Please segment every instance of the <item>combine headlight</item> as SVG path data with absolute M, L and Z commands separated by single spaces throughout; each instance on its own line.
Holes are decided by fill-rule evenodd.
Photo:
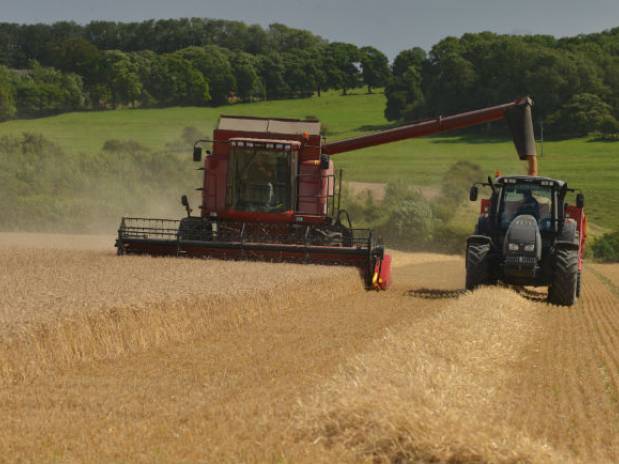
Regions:
M 508 250 L 511 251 L 518 251 L 520 247 L 519 246 L 518 244 L 514 243 L 509 243 L 508 246 Z
M 528 244 L 524 246 L 524 251 L 527 252 L 533 252 L 535 249 L 535 244 Z

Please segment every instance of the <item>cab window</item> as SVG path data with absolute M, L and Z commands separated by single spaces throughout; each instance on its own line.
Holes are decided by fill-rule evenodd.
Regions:
M 542 230 L 548 227 L 552 227 L 552 189 L 547 186 L 543 186 L 531 183 L 524 183 L 522 184 L 504 184 L 503 189 L 503 198 L 500 216 L 500 223 L 503 228 L 507 228 L 514 218 L 521 215 L 530 215 L 536 218 Z
M 237 147 L 232 147 L 229 172 L 228 197 L 228 207 L 242 211 L 273 212 L 280 212 L 292 209 L 292 193 L 294 180 L 292 174 L 293 157 L 296 160 L 296 152 L 271 150 L 259 147 Z

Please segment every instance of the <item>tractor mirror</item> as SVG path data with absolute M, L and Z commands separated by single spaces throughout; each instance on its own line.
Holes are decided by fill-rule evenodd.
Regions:
M 585 201 L 584 196 L 582 193 L 578 193 L 576 196 L 576 206 L 579 208 L 584 208 Z
M 202 159 L 202 151 L 201 147 L 197 146 L 194 146 L 193 153 L 193 161 L 196 162 L 200 162 Z
M 469 198 L 471 202 L 477 201 L 478 195 L 478 187 L 476 186 L 472 186 L 469 193 Z

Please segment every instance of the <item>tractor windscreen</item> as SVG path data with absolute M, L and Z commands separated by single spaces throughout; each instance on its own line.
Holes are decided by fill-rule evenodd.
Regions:
M 553 226 L 552 220 L 553 190 L 551 186 L 545 186 L 533 183 L 524 183 L 520 184 L 504 184 L 502 196 L 503 199 L 500 211 L 500 221 L 501 227 L 506 229 L 511 223 L 514 218 L 521 215 L 530 215 L 536 218 L 539 224 L 540 230 L 547 230 Z
M 290 145 L 275 144 L 241 143 L 233 144 L 231 152 L 229 171 L 227 203 L 229 208 L 241 211 L 268 212 L 281 212 L 294 209 L 294 192 L 296 192 L 296 169 L 297 151 L 292 149 Z

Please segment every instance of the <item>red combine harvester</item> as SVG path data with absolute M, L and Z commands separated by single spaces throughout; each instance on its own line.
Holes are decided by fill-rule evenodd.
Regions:
M 319 121 L 229 116 L 221 116 L 211 140 L 198 140 L 194 146 L 193 161 L 202 162 L 202 144 L 212 144 L 200 170 L 204 170 L 200 215 L 193 216 L 186 195 L 181 200 L 188 216 L 180 220 L 123 218 L 119 227 L 116 245 L 119 254 L 172 255 L 242 260 L 285 261 L 321 264 L 352 265 L 361 270 L 367 289 L 387 289 L 391 280 L 391 258 L 371 230 L 353 228 L 348 212 L 340 208 L 341 172 L 337 180 L 331 156 L 358 149 L 472 126 L 507 118 L 519 156 L 534 162 L 535 153 L 526 137 L 532 137 L 531 102 L 530 98 L 521 98 L 503 105 L 419 122 L 364 136 L 330 143 L 323 143 Z

